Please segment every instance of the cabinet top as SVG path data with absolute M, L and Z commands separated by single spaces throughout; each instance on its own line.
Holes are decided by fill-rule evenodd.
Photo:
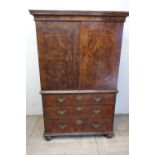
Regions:
M 125 17 L 129 15 L 129 12 L 123 11 L 70 11 L 62 10 L 64 11 L 60 10 L 62 11 L 56 10 L 29 10 L 30 14 L 35 15 L 46 15 L 44 16 L 49 15 L 65 15 L 65 16 L 69 15 L 73 15 L 77 16 L 75 15 L 79 16 L 77 15 L 84 16 L 104 16 L 115 17 L 119 16 L 117 17 Z
M 70 11 L 62 10 L 64 11 L 52 10 L 29 10 L 30 14 L 32 14 L 34 17 L 35 21 L 109 21 L 114 22 L 112 21 L 120 22 L 124 22 L 126 17 L 129 15 L 129 12 L 121 11 Z

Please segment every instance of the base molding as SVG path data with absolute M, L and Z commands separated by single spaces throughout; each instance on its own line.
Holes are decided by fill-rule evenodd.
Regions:
M 44 133 L 43 135 L 46 140 L 49 141 L 56 137 L 73 137 L 88 136 L 105 136 L 107 138 L 112 138 L 114 136 L 114 132 L 112 131 L 108 132 L 81 132 L 67 133 Z

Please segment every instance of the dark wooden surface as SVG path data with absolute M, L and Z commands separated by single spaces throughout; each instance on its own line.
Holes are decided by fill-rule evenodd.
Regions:
M 43 16 L 50 15 L 58 15 L 56 16 L 68 15 L 79 16 L 77 15 L 84 16 L 88 16 L 86 15 L 93 16 L 103 16 L 108 17 L 106 16 L 113 17 L 125 17 L 129 15 L 129 13 L 124 11 L 77 11 L 73 10 L 75 11 L 71 10 L 73 11 L 69 10 L 71 11 L 67 10 L 62 10 L 64 11 L 60 10 L 29 10 L 30 14 L 35 15 L 45 15 Z
M 117 89 L 117 81 L 119 64 L 120 54 L 123 23 L 99 22 L 82 22 L 81 25 L 81 35 L 82 33 L 80 40 L 80 55 L 81 59 L 80 64 L 80 79 L 79 81 L 80 89 Z
M 39 64 L 40 69 L 41 91 L 43 102 L 44 121 L 45 129 L 44 137 L 45 136 L 47 140 L 49 136 L 58 135 L 71 135 L 95 133 L 98 134 L 113 134 L 113 119 L 114 114 L 117 89 L 117 84 L 121 47 L 123 27 L 123 23 L 128 15 L 128 12 L 115 12 L 77 11 L 58 11 L 30 10 L 30 12 L 34 17 L 36 24 L 38 48 Z
M 123 23 L 97 22 L 82 22 L 81 24 L 78 22 L 37 22 L 38 45 L 39 49 L 39 56 L 41 80 L 41 84 L 42 90 L 53 90 L 92 89 L 117 89 L 117 81 L 119 64 L 121 44 L 122 33 Z
M 79 43 L 79 39 L 80 23 L 66 22 L 37 22 L 36 26 L 37 28 L 38 42 L 39 52 L 40 72 L 41 80 L 41 84 L 42 90 L 61 90 L 78 89 L 79 77 L 78 59 Z
M 111 131 L 112 129 L 112 119 L 98 119 L 94 118 L 90 119 L 86 118 L 88 119 L 82 119 L 83 122 L 81 124 L 77 124 L 76 120 L 77 121 L 79 121 L 79 119 L 75 120 L 69 119 L 57 119 L 57 121 L 51 120 L 47 120 L 47 125 L 48 123 L 46 130 L 47 134 L 48 132 L 59 133 L 76 132 L 104 132 Z M 53 126 L 51 125 L 49 124 L 53 124 Z
M 34 17 L 35 21 L 100 21 L 119 22 L 123 22 L 125 21 L 125 17 L 129 15 L 129 13 L 128 12 L 110 11 L 59 11 L 41 10 L 30 10 L 30 15 L 31 13 Z
M 100 118 L 108 117 L 112 117 L 111 113 L 113 113 L 114 107 L 114 106 L 109 104 L 109 105 L 89 105 L 73 106 L 54 106 L 46 107 L 45 110 L 45 114 L 48 119 L 66 118 L 67 120 L 71 116 L 79 118 L 83 118 L 82 119 L 86 117 L 86 118 L 90 118 L 93 117 L 97 118 L 102 117 Z
M 55 95 L 57 94 L 49 95 L 43 95 L 44 103 L 45 101 L 46 106 L 59 105 L 85 105 L 100 104 L 98 105 L 103 104 L 114 104 L 115 99 L 116 95 L 115 93 L 113 94 L 101 94 L 97 93 L 99 94 L 59 94 Z

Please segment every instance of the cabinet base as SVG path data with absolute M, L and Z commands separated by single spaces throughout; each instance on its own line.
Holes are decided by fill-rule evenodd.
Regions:
M 105 132 L 107 133 L 103 132 L 99 132 L 97 133 L 93 132 L 79 133 L 44 133 L 44 135 L 43 135 L 46 140 L 49 141 L 53 139 L 55 137 L 69 137 L 73 136 L 71 137 L 75 136 L 73 137 L 88 136 L 105 136 L 105 137 L 110 139 L 111 138 L 114 136 L 114 132 L 113 131 L 111 132 Z

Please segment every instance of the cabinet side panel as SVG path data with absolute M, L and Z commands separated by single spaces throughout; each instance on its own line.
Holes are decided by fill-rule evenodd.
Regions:
M 81 25 L 81 32 L 80 45 L 81 43 L 80 52 L 80 59 L 81 57 L 80 66 L 80 89 L 117 89 L 117 82 L 119 66 L 120 56 L 122 37 L 123 23 L 111 22 L 82 22 Z

